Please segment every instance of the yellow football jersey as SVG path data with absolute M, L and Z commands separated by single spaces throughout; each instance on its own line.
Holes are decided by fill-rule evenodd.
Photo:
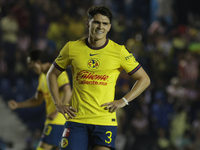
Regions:
M 46 74 L 42 73 L 39 77 L 39 83 L 37 89 L 40 92 L 42 92 L 46 103 L 46 115 L 48 115 L 56 110 L 56 108 L 51 96 L 51 95 L 48 89 L 46 78 Z M 60 113 L 59 112 L 57 116 L 54 120 L 46 119 L 45 124 L 45 125 L 51 123 L 51 124 L 64 125 L 64 124 L 66 120 L 62 114 Z M 66 71 L 63 71 L 60 75 L 57 80 L 58 82 L 59 87 L 61 87 L 67 84 L 69 84 L 69 81 Z M 63 93 L 64 92 L 59 92 L 61 98 L 63 94 Z
M 123 45 L 119 45 L 111 40 L 107 39 L 106 43 L 102 46 L 97 48 L 90 46 L 86 38 L 75 41 L 71 41 L 66 44 L 60 52 L 60 53 L 53 63 L 56 68 L 62 71 L 65 70 L 68 65 L 71 65 L 73 78 L 73 89 L 71 101 L 72 105 L 78 112 L 76 117 L 68 121 L 90 124 L 101 125 L 117 125 L 116 113 L 111 113 L 107 110 L 100 106 L 105 103 L 110 102 L 114 100 L 115 90 L 116 81 L 123 68 L 130 75 L 137 71 L 140 67 L 140 65 L 135 59 L 132 54 L 127 51 Z

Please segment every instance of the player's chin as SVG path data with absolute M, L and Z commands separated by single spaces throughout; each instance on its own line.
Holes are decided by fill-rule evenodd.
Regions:
M 101 40 L 105 38 L 106 37 L 102 34 L 96 34 L 95 36 L 95 40 Z
M 98 38 L 97 41 L 105 40 L 104 39 L 104 38 Z

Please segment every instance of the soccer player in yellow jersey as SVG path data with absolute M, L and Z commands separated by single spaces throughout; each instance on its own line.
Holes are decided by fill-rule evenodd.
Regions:
M 89 147 L 93 150 L 104 150 L 115 149 L 115 139 L 117 132 L 116 110 L 125 106 L 139 95 L 149 86 L 150 82 L 149 77 L 138 62 L 137 62 L 132 54 L 127 51 L 125 47 L 114 42 L 106 37 L 111 27 L 112 13 L 106 6 L 93 6 L 88 9 L 88 19 L 86 23 L 89 30 L 89 34 L 88 37 L 75 41 L 69 41 L 65 45 L 49 70 L 47 74 L 47 83 L 53 99 L 58 111 L 66 117 L 65 129 L 62 136 L 60 150 L 88 150 Z M 73 88 L 70 106 L 63 104 L 59 96 L 58 91 L 57 77 L 65 70 L 68 65 L 71 65 L 73 78 Z M 116 81 L 123 68 L 136 82 L 131 90 L 122 98 L 118 100 L 114 100 L 115 89 Z
M 17 102 L 11 99 L 8 103 L 9 107 L 14 110 L 15 109 L 20 108 L 35 107 L 39 105 L 45 100 L 46 104 L 46 117 L 44 130 L 38 146 L 36 150 L 50 150 L 55 147 L 59 147 L 60 140 L 64 128 L 64 124 L 66 120 L 62 114 L 57 111 L 47 86 L 46 75 L 46 74 L 48 70 L 51 65 L 51 63 L 47 62 L 45 63 L 41 62 L 42 58 L 41 52 L 39 50 L 35 50 L 30 52 L 30 54 L 27 58 L 27 63 L 29 68 L 39 75 L 39 80 L 37 90 L 35 96 L 22 102 Z M 62 99 L 62 103 L 65 104 L 69 104 L 70 99 L 71 95 L 71 88 L 69 84 L 69 80 L 66 71 L 63 71 L 60 75 L 57 80 L 59 89 L 58 91 L 59 95 L 59 98 Z

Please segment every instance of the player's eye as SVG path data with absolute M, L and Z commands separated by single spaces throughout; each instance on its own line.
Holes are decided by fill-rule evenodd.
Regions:
M 95 24 L 100 24 L 100 22 L 96 21 L 92 22 Z

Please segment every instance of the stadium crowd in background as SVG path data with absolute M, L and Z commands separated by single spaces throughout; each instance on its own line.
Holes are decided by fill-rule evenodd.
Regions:
M 87 0 L 83 1 L 77 0 L 1 0 L 0 41 L 0 94 L 6 102 L 10 99 L 14 99 L 19 102 L 33 95 L 37 84 L 37 76 L 30 71 L 27 71 L 26 58 L 29 50 L 35 48 L 40 50 L 46 52 L 46 57 L 52 62 L 67 41 L 84 37 L 87 32 L 85 25 L 82 22 L 86 21 L 86 10 L 92 5 L 106 4 L 114 14 L 111 31 L 109 32 L 108 37 L 119 44 L 124 44 L 141 64 L 150 77 L 152 83 L 145 92 L 126 107 L 117 112 L 119 124 L 116 145 L 117 150 L 138 150 L 142 149 L 171 150 L 200 150 L 200 94 L 200 80 L 199 76 L 200 70 L 200 33 L 197 6 L 193 3 L 189 3 L 185 0 L 181 1 L 182 5 L 179 4 L 180 0 L 171 1 L 167 0 L 160 1 L 154 0 L 131 0 L 127 1 L 119 0 Z M 116 87 L 116 99 L 120 98 L 126 94 L 130 89 L 134 81 L 123 71 L 119 77 Z M 37 122 L 32 123 L 25 114 L 18 111 L 19 115 L 33 133 L 37 130 L 43 128 L 43 119 L 39 118 Z M 39 116 L 44 112 L 40 109 L 35 111 L 34 115 Z M 36 139 L 33 138 L 32 148 L 34 149 Z M 67 71 L 70 78 L 70 67 Z M 28 140 L 30 144 L 32 140 Z

